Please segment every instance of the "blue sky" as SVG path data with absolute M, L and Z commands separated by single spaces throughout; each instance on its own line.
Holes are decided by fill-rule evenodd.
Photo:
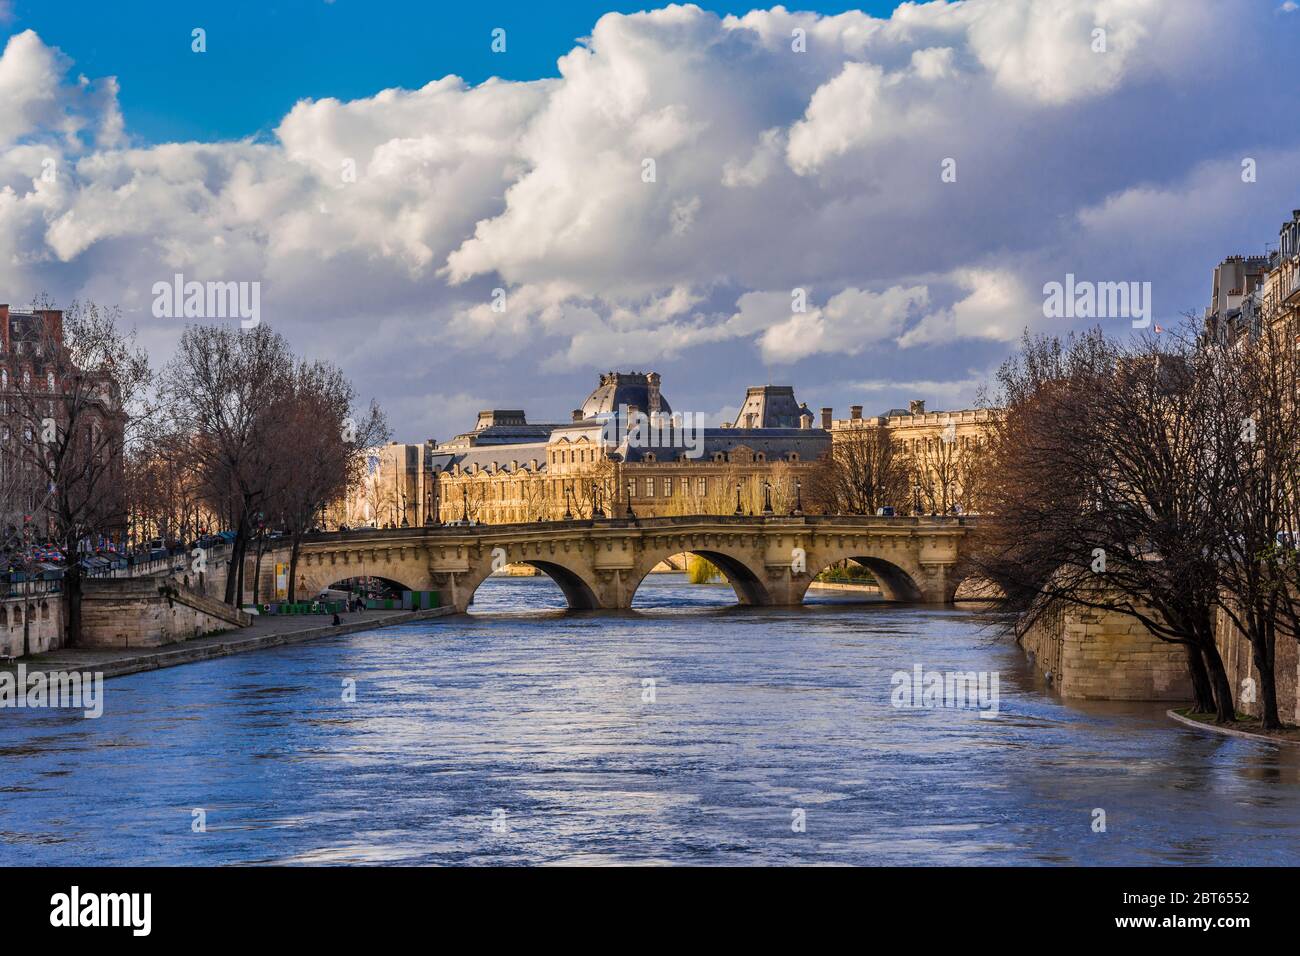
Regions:
M 455 74 L 475 84 L 494 76 L 521 81 L 556 75 L 556 62 L 605 13 L 647 10 L 647 4 L 566 0 L 562 3 L 461 3 L 385 0 L 230 0 L 226 3 L 162 0 L 13 0 L 11 22 L 0 25 L 0 37 L 29 27 L 71 56 L 86 76 L 117 75 L 122 85 L 120 100 L 130 131 L 146 141 L 229 139 L 268 133 L 301 98 L 357 99 L 390 87 L 417 88 L 437 76 Z M 816 8 L 825 14 L 857 9 L 884 16 L 896 5 L 887 1 L 861 4 L 819 3 Z M 197 26 L 208 31 L 208 55 L 198 59 L 190 53 L 191 31 Z M 704 8 L 721 13 L 744 13 L 755 5 L 742 3 L 703 3 Z M 490 52 L 491 30 L 507 29 L 507 56 Z
M 976 0 L 797 11 L 740 6 L 478 5 L 302 0 L 290 4 L 0 1 L 0 302 L 23 304 L 38 294 L 119 305 L 159 364 L 169 356 L 185 320 L 156 313 L 153 287 L 181 272 L 188 280 L 258 283 L 262 318 L 308 355 L 332 359 L 384 406 L 403 441 L 463 431 L 481 407 L 525 408 L 533 420 L 565 420 L 607 368 L 657 370 L 674 409 L 733 416 L 749 384 L 790 383 L 809 405 L 882 411 L 921 397 L 934 409 L 968 406 L 1025 329 L 1062 332 L 1081 323 L 1044 316 L 1043 285 L 1064 280 L 1151 282 L 1154 321 L 1167 326 L 1207 303 L 1212 267 L 1227 254 L 1262 252 L 1300 201 L 1300 92 L 1294 78 L 1300 7 L 1277 0 Z M 506 54 L 491 53 L 491 30 L 506 29 Z M 207 30 L 207 52 L 191 52 L 192 28 Z M 1130 334 L 1125 317 L 1109 317 L 1111 332 Z

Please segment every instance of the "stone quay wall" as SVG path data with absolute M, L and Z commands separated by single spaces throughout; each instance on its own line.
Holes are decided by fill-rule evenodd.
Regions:
M 1260 715 L 1258 671 L 1254 666 L 1251 645 L 1226 612 L 1220 610 L 1216 618 L 1216 638 L 1234 694 L 1237 712 L 1257 717 Z M 1279 716 L 1286 723 L 1300 724 L 1300 695 L 1296 692 L 1300 682 L 1300 644 L 1288 634 L 1279 634 L 1276 639 L 1274 668 Z M 1253 683 L 1253 694 L 1249 682 Z
M 1192 696 L 1184 648 L 1155 639 L 1137 619 L 1113 612 L 1097 611 L 1079 607 L 1067 607 L 1046 613 L 1021 635 L 1020 643 L 1042 674 L 1049 675 L 1063 697 L 1085 699 L 1138 700 L 1190 702 Z M 1254 665 L 1250 644 L 1222 609 L 1216 614 L 1216 640 L 1233 692 L 1237 712 L 1259 717 L 1258 672 Z M 1279 634 L 1275 652 L 1275 676 L 1279 713 L 1284 722 L 1300 724 L 1300 644 L 1289 635 Z
M 28 642 L 30 652 L 34 654 L 56 649 L 62 646 L 64 639 L 62 594 L 56 593 L 32 595 L 28 601 L 29 627 Z M 0 656 L 23 656 L 24 602 L 23 597 L 9 597 L 0 601 Z
M 91 579 L 86 582 L 82 605 L 82 633 L 79 646 L 91 648 L 127 648 L 160 646 L 235 628 L 247 622 L 247 616 L 223 607 L 216 600 L 168 586 L 156 578 L 134 579 Z
M 1070 606 L 1045 613 L 1019 639 L 1041 673 L 1048 676 L 1063 697 L 1081 699 L 1148 701 L 1189 701 L 1192 695 L 1184 647 L 1155 639 L 1137 619 L 1117 613 Z

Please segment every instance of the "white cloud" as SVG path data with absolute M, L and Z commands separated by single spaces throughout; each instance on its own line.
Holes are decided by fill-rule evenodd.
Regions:
M 1041 300 L 1035 301 L 1012 272 L 984 269 L 966 269 L 956 273 L 951 280 L 967 294 L 947 308 L 928 315 L 899 339 L 899 345 L 905 348 L 917 345 L 950 344 L 963 340 L 978 339 L 1006 342 L 1014 340 L 1041 312 Z
M 398 382 L 384 367 L 436 364 L 440 394 L 486 394 L 482 369 L 500 364 L 503 379 L 711 356 L 706 366 L 741 383 L 762 378 L 757 365 L 846 364 L 926 362 L 967 369 L 966 348 L 999 347 L 1042 313 L 1029 289 L 1106 257 L 1143 258 L 1130 235 L 1187 217 L 1178 203 L 1216 211 L 1240 228 L 1289 211 L 1286 168 L 1263 163 L 1296 155 L 1300 137 L 1282 124 L 1234 124 L 1230 139 L 1204 136 L 1205 107 L 1223 89 L 1267 90 L 1268 104 L 1251 99 L 1250 116 L 1291 115 L 1296 95 L 1256 78 L 1280 75 L 1288 36 L 1272 9 L 1225 14 L 1210 0 L 970 0 L 901 5 L 888 20 L 853 11 L 830 17 L 775 8 L 720 18 L 691 5 L 599 18 L 588 40 L 561 58 L 559 78 L 528 82 L 434 78 L 417 90 L 385 90 L 355 101 L 302 100 L 281 120 L 271 142 L 133 144 L 122 124 L 115 80 L 82 81 L 67 57 L 29 31 L 11 37 L 0 56 L 0 302 L 47 290 L 63 301 L 84 295 L 119 303 L 141 319 L 145 342 L 170 343 L 176 328 L 149 323 L 149 286 L 170 274 L 262 281 L 264 317 L 319 352 L 347 358 L 381 397 Z M 1261 156 L 1259 189 L 1243 194 L 1231 167 L 1245 154 Z M 807 314 L 789 311 L 793 287 L 816 291 Z M 808 53 L 791 51 L 793 27 L 807 30 Z M 940 162 L 956 158 L 957 182 L 940 181 Z M 507 290 L 507 312 L 492 311 L 492 289 Z M 1106 30 L 1106 53 L 1093 52 L 1093 29 Z M 424 427 L 446 433 L 438 410 Z M 654 159 L 654 182 L 643 182 L 645 160 Z

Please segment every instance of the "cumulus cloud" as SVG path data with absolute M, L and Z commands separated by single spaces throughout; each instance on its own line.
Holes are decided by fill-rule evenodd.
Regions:
M 942 381 L 935 368 L 966 376 L 973 348 L 985 359 L 1042 317 L 1037 288 L 1067 271 L 1102 270 L 1095 278 L 1186 278 L 1213 265 L 1136 242 L 1137 233 L 1188 217 L 1184 205 L 1214 212 L 1244 238 L 1291 208 L 1299 135 L 1282 124 L 1235 122 L 1238 116 L 1294 115 L 1297 95 L 1277 83 L 1296 20 L 1245 7 L 1226 12 L 1211 0 L 943 0 L 901 6 L 888 18 L 766 10 L 722 18 L 690 5 L 599 18 L 587 39 L 559 59 L 559 77 L 528 82 L 431 77 L 419 90 L 387 89 L 357 100 L 302 100 L 280 121 L 271 140 L 145 144 L 132 139 L 117 104 L 116 80 L 81 78 L 67 56 L 30 30 L 10 37 L 0 58 L 0 301 L 43 291 L 119 303 L 140 321 L 145 340 L 165 349 L 178 330 L 148 315 L 151 284 L 178 271 L 193 279 L 261 280 L 264 317 L 310 350 L 340 358 L 366 388 L 415 419 L 415 434 L 461 429 L 459 397 L 492 395 L 526 380 L 553 414 L 571 406 L 592 367 L 660 365 L 666 377 L 707 374 L 735 393 L 779 366 L 792 382 L 862 382 L 862 366 L 891 367 L 878 381 Z M 1246 192 L 1236 171 L 1243 154 L 1260 158 L 1258 188 Z M 1234 102 L 1217 134 L 1204 103 Z M 793 289 L 810 290 L 808 311 L 791 312 Z M 1148 275 L 1110 274 L 1139 264 Z

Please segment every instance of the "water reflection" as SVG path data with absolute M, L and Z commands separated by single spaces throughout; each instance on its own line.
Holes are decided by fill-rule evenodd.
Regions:
M 860 863 L 1294 864 L 1300 810 L 1300 760 L 1294 752 L 1172 725 L 1158 704 L 1064 704 L 1051 696 L 1017 649 L 989 640 L 988 610 L 861 605 L 822 595 L 805 611 L 736 608 L 730 587 L 693 587 L 667 575 L 644 584 L 633 612 L 564 614 L 560 592 L 544 578 L 490 580 L 481 588 L 472 614 L 112 680 L 101 720 L 45 711 L 0 711 L 0 863 Z M 972 711 L 893 709 L 889 675 L 916 665 L 943 670 L 991 670 L 1000 673 L 1000 716 L 986 721 Z M 194 808 L 206 811 L 207 833 L 191 832 Z M 791 830 L 795 808 L 806 811 L 807 832 Z M 1096 808 L 1106 810 L 1106 833 L 1091 830 Z M 356 681 L 357 703 L 343 702 L 343 682 Z

